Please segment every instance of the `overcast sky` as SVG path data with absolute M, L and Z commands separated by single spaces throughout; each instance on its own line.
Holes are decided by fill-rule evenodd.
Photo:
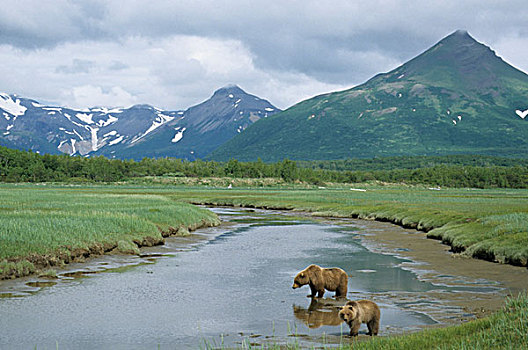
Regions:
M 32 98 L 42 102 L 71 107 L 118 106 L 146 103 L 168 110 L 185 109 L 209 98 L 217 88 L 233 83 L 283 109 L 316 94 L 353 87 L 380 72 L 387 72 L 422 52 L 456 29 L 465 29 L 477 40 L 493 48 L 499 56 L 524 72 L 528 72 L 528 5 L 526 0 L 512 1 L 480 0 L 402 1 L 310 1 L 241 1 L 141 1 L 113 0 L 93 1 L 40 0 L 2 1 L 0 8 L 0 91 Z

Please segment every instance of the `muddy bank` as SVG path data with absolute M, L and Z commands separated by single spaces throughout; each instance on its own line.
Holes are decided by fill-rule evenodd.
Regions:
M 140 239 L 135 239 L 131 241 L 107 242 L 102 243 L 97 242 L 87 247 L 73 247 L 65 245 L 55 252 L 48 254 L 34 254 L 21 258 L 6 259 L 4 263 L 0 261 L 0 280 L 12 279 L 45 273 L 48 269 L 59 268 L 71 263 L 75 263 L 84 262 L 88 259 L 107 254 L 127 254 L 140 255 L 139 248 L 151 247 L 165 244 L 165 238 L 173 236 L 184 236 L 195 230 L 202 228 L 218 226 L 220 223 L 220 219 L 209 221 L 202 219 L 201 221 L 188 225 L 181 225 L 163 230 L 158 226 L 160 236 L 145 236 Z
M 479 285 L 484 279 L 498 282 L 497 286 L 503 290 L 490 294 L 477 293 L 473 298 L 469 299 L 467 295 L 452 299 L 452 303 L 459 306 L 478 317 L 485 316 L 501 308 L 506 297 L 528 290 L 528 270 L 523 267 L 497 263 L 475 259 L 451 252 L 449 247 L 436 240 L 429 239 L 424 232 L 412 230 L 389 230 L 380 228 L 371 230 L 365 235 L 360 236 L 365 246 L 373 251 L 394 255 L 408 259 L 413 262 L 403 263 L 406 268 L 418 274 L 419 278 L 426 281 L 433 280 L 440 283 L 451 284 L 455 283 L 454 276 L 460 276 L 473 281 L 475 285 Z
M 244 205 L 225 202 L 190 201 L 191 204 L 215 206 L 238 207 L 272 210 L 288 211 L 293 210 L 310 213 L 315 216 L 319 216 L 339 218 L 347 218 L 378 221 L 391 223 L 406 229 L 412 229 L 426 233 L 427 238 L 435 240 L 440 240 L 443 244 L 448 246 L 453 253 L 465 253 L 466 247 L 461 246 L 455 246 L 451 240 L 443 238 L 432 230 L 444 227 L 410 220 L 407 218 L 401 218 L 382 216 L 375 213 L 352 213 L 345 215 L 330 211 L 321 212 L 317 210 L 313 210 L 301 208 L 297 208 L 294 206 L 248 204 Z M 489 261 L 495 263 L 508 264 L 516 266 L 528 267 L 528 259 L 498 257 L 492 252 L 485 250 L 480 250 L 473 253 L 472 258 Z

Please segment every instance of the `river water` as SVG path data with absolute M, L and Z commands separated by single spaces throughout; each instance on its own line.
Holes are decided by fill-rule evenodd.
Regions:
M 296 343 L 320 346 L 347 341 L 348 326 L 339 323 L 336 307 L 345 303 L 332 298 L 333 292 L 327 292 L 322 300 L 310 301 L 308 286 L 293 291 L 291 286 L 296 273 L 312 263 L 324 266 L 338 266 L 350 273 L 348 299 L 370 298 L 379 303 L 382 313 L 380 335 L 410 331 L 444 322 L 449 317 L 463 319 L 473 317 L 461 309 L 444 304 L 430 295 L 468 292 L 493 293 L 497 290 L 492 283 L 471 283 L 460 280 L 456 286 L 421 280 L 408 266 L 410 262 L 396 256 L 370 251 L 362 245 L 359 235 L 368 231 L 368 224 L 352 220 L 344 224 L 321 223 L 276 212 L 213 208 L 228 223 L 219 227 L 199 230 L 190 237 L 168 239 L 164 246 L 145 249 L 142 257 L 107 256 L 92 260 L 84 265 L 70 265 L 68 271 L 59 271 L 59 279 L 50 281 L 36 278 L 0 283 L 0 349 L 157 349 L 192 348 L 272 343 Z M 363 325 L 359 334 L 367 332 Z

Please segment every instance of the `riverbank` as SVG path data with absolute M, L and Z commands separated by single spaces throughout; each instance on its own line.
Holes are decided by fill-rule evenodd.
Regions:
M 274 189 L 209 189 L 197 188 L 185 191 L 176 191 L 170 196 L 194 204 L 221 206 L 233 206 L 268 209 L 305 211 L 318 216 L 353 218 L 391 222 L 402 227 L 416 229 L 427 233 L 427 237 L 440 240 L 451 248 L 453 252 L 469 257 L 518 266 L 528 267 L 528 190 L 516 190 L 498 189 L 488 190 L 466 189 L 448 189 L 402 186 L 357 186 L 360 188 L 325 188 L 278 190 Z
M 126 253 L 137 253 L 138 246 L 162 244 L 163 235 L 180 233 L 200 226 L 218 224 L 218 220 L 206 211 L 183 203 L 301 211 L 320 216 L 351 218 L 386 221 L 408 228 L 416 229 L 427 233 L 427 237 L 439 239 L 453 251 L 464 256 L 520 266 L 528 266 L 528 190 L 495 189 L 491 190 L 428 188 L 424 187 L 368 185 L 328 188 L 314 187 L 308 188 L 290 185 L 270 188 L 246 187 L 236 188 L 200 186 L 146 185 L 124 183 L 111 185 L 84 185 L 6 184 L 0 185 L 0 194 L 3 199 L 0 220 L 3 230 L 0 234 L 0 278 L 24 276 L 71 261 L 80 260 L 92 255 L 117 250 Z
M 183 235 L 200 227 L 219 225 L 219 219 L 211 212 L 186 203 L 176 202 L 166 197 L 153 194 L 130 194 L 108 193 L 106 186 L 95 188 L 55 187 L 32 185 L 1 185 L 0 190 L 1 204 L 0 213 L 0 279 L 14 278 L 37 274 L 53 275 L 54 269 L 69 263 L 83 261 L 88 258 L 107 253 L 139 254 L 139 247 L 159 245 L 164 243 L 164 238 L 173 235 Z

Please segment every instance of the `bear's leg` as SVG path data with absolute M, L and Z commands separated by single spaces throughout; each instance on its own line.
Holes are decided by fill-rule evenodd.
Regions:
M 344 288 L 340 286 L 336 290 L 335 297 L 337 298 L 341 297 L 345 297 L 346 299 L 347 289 L 346 287 Z
M 361 325 L 361 322 L 357 321 L 359 320 L 354 320 L 349 323 L 350 329 L 350 336 L 358 336 L 358 332 Z
M 318 293 L 318 298 L 322 298 L 325 292 L 325 290 L 323 289 L 321 290 L 319 290 Z
M 367 323 L 367 326 L 369 330 L 369 332 L 367 335 L 373 336 L 377 336 L 378 335 L 379 327 L 379 319 L 372 319 L 371 321 Z
M 311 294 L 306 297 L 310 297 L 312 298 L 316 297 L 317 291 L 317 289 L 311 284 L 309 285 L 311 292 Z

